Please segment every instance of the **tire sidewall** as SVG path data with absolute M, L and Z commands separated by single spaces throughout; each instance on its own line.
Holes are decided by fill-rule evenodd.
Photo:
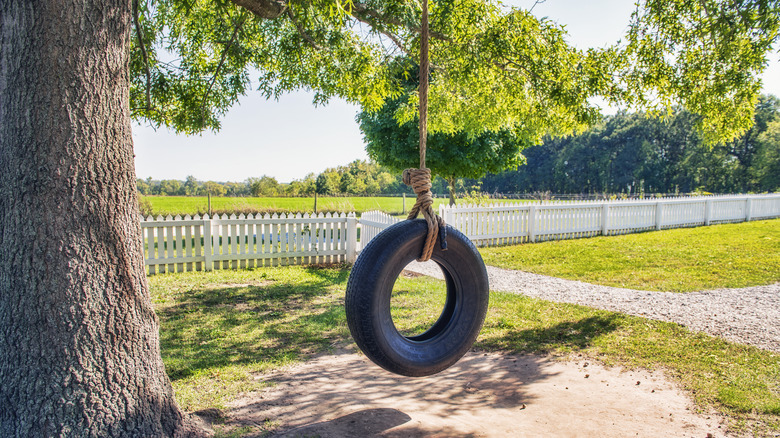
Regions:
M 403 269 L 420 255 L 428 226 L 424 220 L 402 221 L 386 229 L 364 248 L 354 266 L 348 282 L 346 304 L 348 324 L 356 343 L 371 360 L 389 371 L 410 376 L 422 376 L 436 373 L 452 365 L 469 350 L 478 335 L 487 311 L 489 287 L 484 263 L 474 245 L 459 231 L 448 226 L 447 251 L 441 251 L 438 239 L 431 259 L 441 267 L 447 286 L 447 306 L 451 306 L 450 317 L 442 316 L 447 321 L 438 321 L 433 325 L 438 328 L 433 336 L 420 341 L 400 335 L 393 324 L 390 308 L 393 285 Z

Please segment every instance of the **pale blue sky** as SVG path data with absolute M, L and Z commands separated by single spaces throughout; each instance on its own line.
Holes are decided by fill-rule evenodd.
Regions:
M 273 176 L 281 183 L 301 179 L 309 172 L 319 173 L 327 168 L 346 164 L 356 159 L 367 159 L 361 134 L 355 120 L 359 107 L 334 99 L 327 106 L 313 107 L 310 93 L 298 92 L 283 97 L 278 101 L 267 101 L 257 93 L 250 93 L 231 109 L 222 122 L 222 129 L 217 133 L 208 132 L 194 136 L 178 135 L 164 128 L 156 130 L 144 125 L 133 125 L 133 135 L 136 157 L 136 173 L 139 178 L 170 179 L 184 180 L 189 174 L 202 181 L 243 181 L 250 177 Z M 623 36 L 634 8 L 632 0 L 548 0 L 535 6 L 534 13 L 539 16 L 546 16 L 566 26 L 571 42 L 579 48 L 595 47 L 613 43 Z M 765 92 L 780 96 L 780 64 L 776 52 L 772 57 L 771 64 L 763 78 Z M 535 2 L 527 0 L 508 0 L 504 4 L 528 7 Z

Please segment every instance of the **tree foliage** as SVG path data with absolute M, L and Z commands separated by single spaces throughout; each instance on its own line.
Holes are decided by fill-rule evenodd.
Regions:
M 718 193 L 755 192 L 777 191 L 780 187 L 780 100 L 773 96 L 761 96 L 756 106 L 753 126 L 745 133 L 731 141 L 710 145 L 694 128 L 698 118 L 689 112 L 680 109 L 663 120 L 643 112 L 631 113 L 623 112 L 608 117 L 582 134 L 563 138 L 547 138 L 542 144 L 524 150 L 528 164 L 512 171 L 483 178 L 483 189 L 490 192 L 517 193 L 547 192 L 560 193 L 666 193 L 703 191 Z
M 426 151 L 426 167 L 430 168 L 434 176 L 440 176 L 450 183 L 451 202 L 454 202 L 455 182 L 457 178 L 480 178 L 488 172 L 497 173 L 510 168 L 515 168 L 522 163 L 521 149 L 530 145 L 525 144 L 508 130 L 504 129 L 497 132 L 484 131 L 477 135 L 471 136 L 462 131 L 451 133 L 438 132 L 428 136 Z M 358 116 L 360 128 L 363 133 L 367 151 L 371 159 L 399 173 L 406 168 L 419 168 L 420 158 L 418 144 L 419 136 L 417 123 L 411 121 L 399 124 L 395 117 L 398 109 L 406 103 L 403 98 L 389 99 L 380 110 L 375 112 L 363 111 Z
M 695 124 L 710 141 L 732 139 L 749 127 L 767 54 L 778 37 L 779 0 L 742 1 L 734 0 L 640 0 L 624 43 L 598 49 L 578 50 L 568 43 L 565 29 L 548 18 L 538 18 L 527 10 L 503 8 L 494 0 L 438 0 L 431 2 L 431 41 L 430 132 L 463 133 L 472 136 L 488 131 L 512 130 L 522 143 L 537 143 L 545 135 L 560 135 L 583 130 L 598 119 L 598 108 L 588 102 L 593 96 L 605 96 L 608 101 L 662 112 L 679 105 L 696 114 Z M 416 67 L 406 60 L 417 55 L 419 44 L 419 4 L 412 0 L 231 0 L 137 0 L 131 67 L 132 115 L 188 133 L 219 128 L 219 117 L 252 86 L 271 99 L 298 87 L 315 91 L 315 103 L 323 103 L 335 95 L 360 104 L 368 111 L 378 110 L 386 98 L 404 96 L 394 116 L 403 124 L 416 118 L 417 91 L 405 88 L 399 78 L 409 75 Z

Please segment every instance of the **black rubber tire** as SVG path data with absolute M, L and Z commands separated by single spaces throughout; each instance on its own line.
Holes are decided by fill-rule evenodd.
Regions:
M 390 309 L 392 290 L 396 279 L 407 264 L 419 257 L 427 230 L 426 221 L 419 219 L 403 221 L 386 229 L 372 240 L 362 251 L 352 269 L 347 285 L 345 303 L 348 326 L 357 345 L 376 364 L 393 373 L 414 377 L 433 375 L 456 363 L 469 349 L 477 338 L 487 312 L 489 297 L 489 287 L 486 269 L 477 248 L 462 233 L 447 226 L 447 251 L 441 251 L 438 239 L 432 257 L 443 271 L 447 287 L 447 299 L 441 316 L 425 333 L 408 338 L 399 333 L 392 320 Z

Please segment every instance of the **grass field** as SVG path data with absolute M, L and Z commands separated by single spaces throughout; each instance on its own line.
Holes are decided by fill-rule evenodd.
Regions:
M 290 197 L 211 197 L 212 210 L 217 213 L 234 213 L 314 212 L 314 198 Z M 402 197 L 317 197 L 317 212 L 352 212 L 361 213 L 365 211 L 378 210 L 397 215 L 402 214 L 404 201 Z M 142 207 L 145 203 L 154 215 L 191 215 L 208 213 L 208 202 L 206 197 L 164 196 L 141 196 Z M 414 204 L 416 197 L 412 195 L 406 197 L 406 213 Z M 449 202 L 447 198 L 437 198 L 433 204 L 436 210 L 440 204 Z
M 772 220 L 684 229 L 675 229 L 619 236 L 601 237 L 499 247 L 481 248 L 480 252 L 488 265 L 611 286 L 645 290 L 681 292 L 720 288 L 736 288 L 780 282 L 780 220 Z
M 286 267 L 236 271 L 158 275 L 150 278 L 152 296 L 161 325 L 161 346 L 164 361 L 181 406 L 189 411 L 211 407 L 221 408 L 240 393 L 260 388 L 252 373 L 268 371 L 351 342 L 345 320 L 343 297 L 349 272 L 347 268 Z M 583 356 L 609 364 L 662 370 L 681 385 L 702 409 L 714 409 L 726 416 L 732 428 L 748 435 L 771 436 L 780 428 L 780 355 L 689 331 L 682 326 L 573 305 L 561 304 L 504 293 L 492 293 L 488 316 L 476 348 L 491 351 Z M 401 278 L 395 284 L 393 306 L 416 309 L 411 312 L 392 311 L 395 324 L 413 332 L 418 331 L 417 321 L 421 315 L 437 313 L 442 305 L 430 296 L 441 296 L 445 287 L 442 281 L 421 277 L 411 279 Z

